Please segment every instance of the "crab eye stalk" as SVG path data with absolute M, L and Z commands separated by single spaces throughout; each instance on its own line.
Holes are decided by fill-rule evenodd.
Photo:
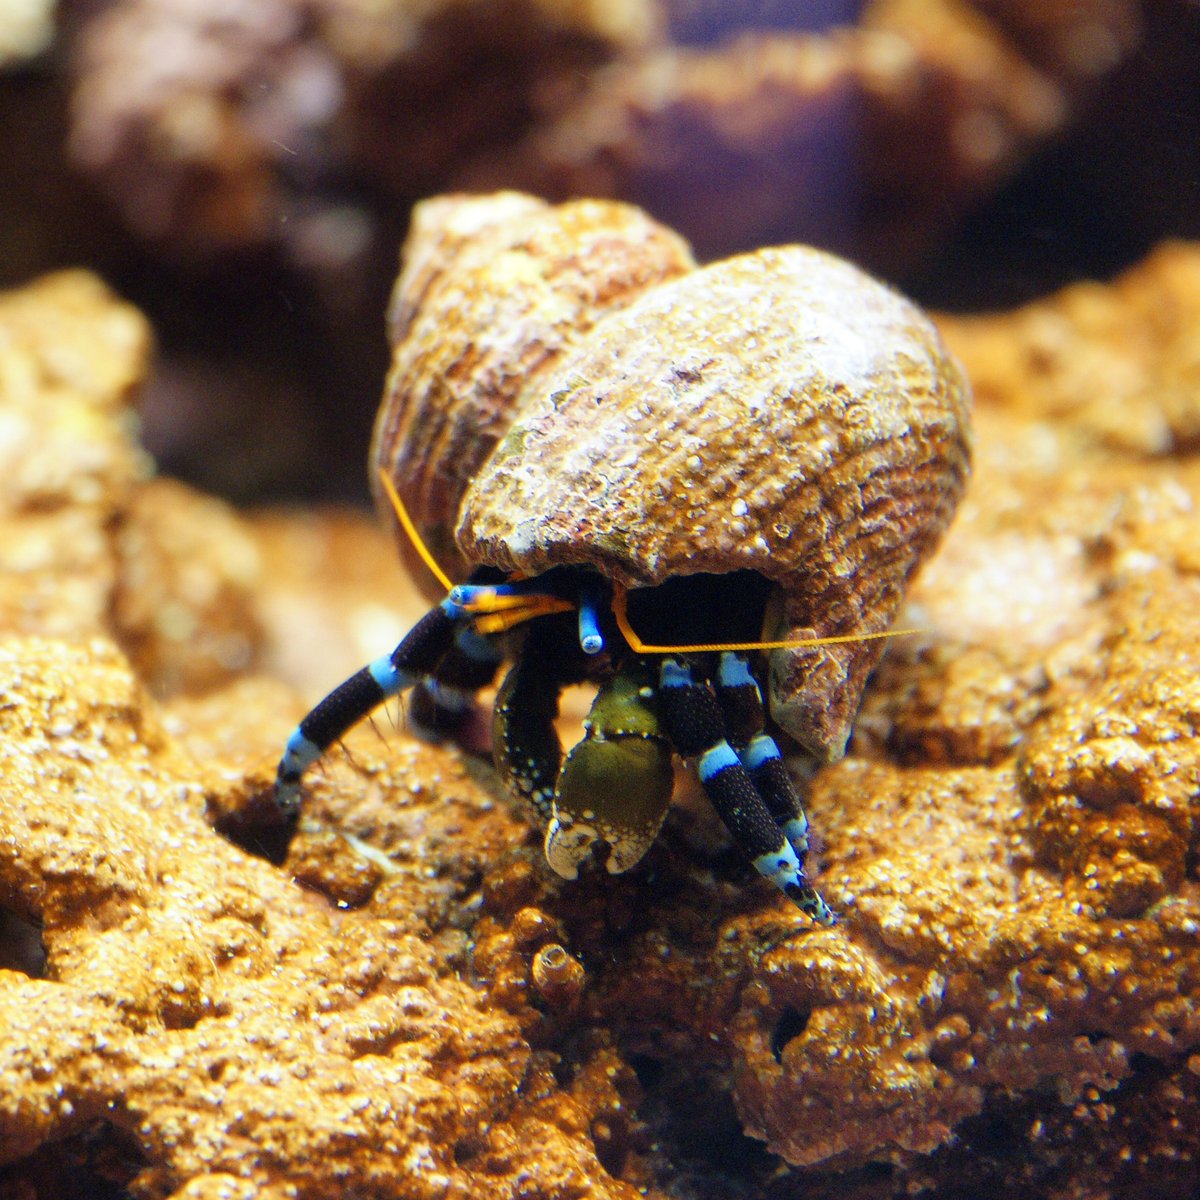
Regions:
M 586 655 L 593 656 L 600 653 L 604 648 L 604 639 L 600 629 L 600 612 L 603 601 L 601 588 L 592 583 L 585 583 L 581 588 L 578 609 L 579 640 L 581 648 Z

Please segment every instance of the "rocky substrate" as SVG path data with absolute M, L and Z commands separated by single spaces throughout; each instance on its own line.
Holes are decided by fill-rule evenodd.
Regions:
M 348 513 L 243 515 L 154 473 L 137 444 L 133 406 L 153 342 L 145 320 L 85 273 L 62 273 L 0 298 L 0 1193 L 21 1197 L 527 1197 L 878 1197 L 1024 1191 L 1059 1197 L 1193 1196 L 1200 1180 L 1200 900 L 1196 880 L 1200 776 L 1200 247 L 1169 245 L 1113 286 L 1082 285 L 1017 313 L 942 322 L 977 387 L 976 469 L 948 541 L 912 589 L 902 624 L 923 630 L 892 645 L 874 678 L 848 756 L 811 779 L 807 808 L 822 840 L 819 886 L 842 919 L 832 930 L 808 926 L 731 852 L 715 819 L 687 788 L 648 859 L 628 876 L 561 882 L 546 869 L 531 815 L 505 798 L 482 759 L 415 740 L 395 713 L 357 731 L 313 778 L 301 827 L 289 841 L 272 823 L 268 791 L 282 741 L 308 702 L 397 637 L 421 607 L 384 536 Z

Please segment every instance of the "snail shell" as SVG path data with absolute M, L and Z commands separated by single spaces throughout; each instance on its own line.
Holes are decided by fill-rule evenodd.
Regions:
M 378 510 L 393 529 L 402 557 L 423 585 L 430 579 L 377 484 L 380 468 L 390 475 L 427 546 L 451 577 L 465 578 L 475 560 L 463 557 L 455 540 L 459 506 L 466 488 L 510 426 L 524 399 L 568 348 L 583 339 L 598 319 L 653 285 L 691 270 L 695 265 L 685 241 L 632 206 L 606 201 L 579 201 L 554 207 L 525 194 L 507 192 L 487 197 L 445 196 L 417 204 L 387 319 L 393 358 L 374 433 L 371 478 Z
M 575 1007 L 586 980 L 586 975 L 583 965 L 560 944 L 551 944 L 541 948 L 534 956 L 531 967 L 532 982 L 540 995 L 553 1008 L 569 1009 Z
M 692 269 L 676 238 L 624 206 L 592 205 L 586 225 L 573 204 L 554 209 L 508 194 L 497 198 L 438 201 L 445 213 L 484 213 L 488 204 L 520 208 L 516 229 L 536 211 L 540 230 L 557 221 L 554 261 L 533 284 L 534 300 L 504 301 L 538 309 L 534 348 L 521 343 L 505 361 L 496 339 L 519 340 L 519 331 L 493 328 L 504 317 L 493 279 L 480 291 L 470 272 L 497 273 L 486 249 L 506 219 L 500 215 L 485 239 L 457 241 L 435 284 L 430 258 L 414 247 L 394 305 L 395 363 L 376 433 L 375 461 L 391 470 L 440 552 L 452 534 L 459 561 L 533 575 L 559 564 L 587 564 L 631 588 L 653 586 L 680 575 L 754 570 L 779 586 L 773 637 L 793 639 L 884 631 L 894 617 L 911 573 L 939 540 L 963 491 L 969 467 L 969 388 L 931 322 L 915 305 L 843 260 L 801 245 L 767 249 Z M 867 677 L 884 649 L 879 640 L 772 651 L 770 659 L 771 714 L 800 744 L 823 760 L 842 754 Z M 587 306 L 583 277 L 591 257 L 612 263 L 621 244 L 620 267 L 594 283 L 597 306 Z M 450 327 L 430 328 L 421 307 L 427 295 L 445 315 L 454 296 L 461 308 Z M 608 210 L 616 232 L 597 256 L 597 223 Z M 412 368 L 419 360 L 452 377 L 454 388 Z M 579 226 L 587 231 L 578 259 L 563 250 Z M 464 379 L 473 369 L 486 381 L 478 395 Z M 429 227 L 436 210 L 425 208 L 417 227 Z M 432 416 L 442 399 L 452 415 Z

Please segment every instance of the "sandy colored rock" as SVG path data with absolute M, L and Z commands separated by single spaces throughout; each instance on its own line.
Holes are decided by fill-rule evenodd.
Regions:
M 191 675 L 160 709 L 87 606 L 49 606 L 47 578 L 70 581 L 69 563 L 4 585 L 41 603 L 50 636 L 9 622 L 0 649 L 0 1191 L 49 1197 L 68 1171 L 150 1196 L 616 1197 L 690 1195 L 738 1198 L 999 1194 L 1190 1200 L 1200 1181 L 1200 902 L 1196 890 L 1200 685 L 1200 471 L 1187 433 L 1153 445 L 1096 431 L 1101 392 L 1144 428 L 1161 379 L 1184 378 L 1200 304 L 1191 247 L 1172 247 L 1109 288 L 1090 287 L 1083 316 L 1069 292 L 1031 310 L 943 327 L 980 384 L 975 477 L 946 542 L 915 583 L 903 621 L 923 630 L 892 645 L 871 683 L 847 758 L 807 784 L 823 890 L 842 920 L 828 931 L 804 924 L 736 859 L 704 800 L 686 785 L 645 863 L 625 876 L 561 881 L 546 870 L 530 815 L 504 801 L 486 765 L 456 750 L 417 744 L 390 715 L 356 731 L 310 780 L 301 827 L 288 845 L 270 828 L 267 791 L 281 742 L 317 684 L 324 645 L 338 656 L 329 684 L 361 658 L 394 589 L 387 538 L 344 516 L 268 517 L 243 525 L 199 502 L 173 503 L 145 527 L 153 563 L 163 536 L 254 542 L 266 571 L 253 597 L 271 671 L 215 684 Z M 1048 311 L 1067 354 L 1050 373 L 1022 332 Z M 561 947 L 579 967 L 564 998 L 544 989 Z M 60 504 L 98 525 L 88 494 Z M 135 469 L 121 488 L 152 498 Z M 13 525 L 41 514 L 11 505 Z
M 972 380 L 979 400 L 1001 402 L 1008 411 L 1025 418 L 1069 424 L 1072 435 L 1118 451 L 1145 454 L 1192 453 L 1200 441 L 1200 331 L 1195 320 L 1200 289 L 1200 253 L 1194 243 L 1167 243 L 1109 286 L 1088 282 L 1069 287 L 1056 295 L 1003 316 L 964 318 L 944 321 L 945 334 L 972 364 Z
M 113 296 L 98 279 L 84 272 L 61 272 L 21 290 L 0 295 L 0 561 L 0 627 L 8 630 L 73 636 L 101 631 L 117 574 L 107 530 L 138 479 L 147 475 L 150 466 L 129 435 L 130 401 L 147 368 L 152 336 L 142 315 Z
M 512 1196 L 534 1153 L 539 1195 L 634 1196 L 602 1171 L 589 1138 L 589 1099 L 559 1095 L 510 1012 L 470 978 L 463 912 L 471 912 L 485 871 L 526 832 L 470 774 L 460 754 L 405 740 L 400 753 L 368 728 L 352 741 L 354 759 L 325 778 L 361 809 L 324 818 L 319 784 L 284 872 L 230 844 L 209 822 L 244 833 L 248 816 L 268 810 L 269 756 L 301 706 L 293 694 L 213 651 L 235 632 L 240 646 L 259 647 L 272 607 L 257 608 L 260 555 L 286 554 L 287 534 L 241 524 L 226 507 L 168 481 L 153 481 L 130 433 L 130 399 L 145 367 L 146 325 L 88 276 L 68 274 L 3 300 L 3 419 L 11 430 L 10 521 L 43 530 L 41 508 L 59 506 L 92 531 L 95 561 L 84 606 L 68 586 L 79 567 L 48 543 L 47 571 L 6 576 L 16 614 L 0 638 L 0 901 L 4 913 L 0 1037 L 0 1191 L 73 1178 L 114 1179 L 138 1196 L 342 1196 L 348 1188 L 383 1196 Z M 328 525 L 326 566 L 363 557 L 362 521 Z M 109 622 L 123 635 L 144 677 L 103 633 Z M 146 684 L 177 698 L 165 714 L 149 698 Z M 414 807 L 396 806 L 396 788 L 410 789 Z M 172 611 L 187 615 L 182 637 L 171 625 Z M 32 635 L 25 626 L 41 623 L 54 637 Z M 45 1156 L 63 1142 L 79 1151 Z M 260 848 L 272 830 L 246 838 Z M 381 536 L 369 548 L 387 560 Z
M 226 506 L 175 483 L 151 480 L 153 465 L 137 443 L 135 401 L 151 360 L 152 336 L 144 317 L 85 271 L 65 271 L 0 296 L 0 631 L 56 635 L 72 639 L 105 634 L 119 639 L 134 658 L 145 682 L 160 695 L 214 686 L 244 672 L 258 655 L 264 632 L 249 600 L 261 580 L 257 549 Z
M 264 574 L 257 545 L 230 508 L 214 498 L 203 497 L 177 482 L 160 478 L 134 491 L 124 512 L 115 540 L 118 580 L 110 619 L 139 676 L 158 694 L 198 693 L 253 669 L 264 639 L 255 596 Z
M 465 1168 L 455 1162 L 455 1146 L 470 1138 L 489 1148 L 498 1136 L 538 1150 L 539 1194 L 556 1195 L 554 1178 L 573 1179 L 581 1195 L 633 1197 L 630 1190 L 606 1184 L 584 1140 L 523 1096 L 531 1054 L 512 1018 L 460 974 L 465 963 L 462 936 L 451 949 L 431 937 L 420 916 L 443 890 L 467 906 L 486 863 L 469 851 L 445 873 L 397 867 L 363 910 L 342 911 L 217 836 L 203 820 L 205 773 L 161 728 L 126 663 L 111 645 L 8 638 L 0 647 L 3 693 L 0 894 L 4 906 L 40 924 L 46 952 L 45 978 L 5 971 L 0 1024 L 0 1155 L 6 1162 L 102 1121 L 136 1139 L 146 1162 L 130 1185 L 136 1195 L 209 1195 L 234 1185 L 256 1195 L 342 1196 L 349 1187 L 382 1196 L 511 1195 L 501 1167 Z M 387 766 L 388 794 L 411 785 L 417 808 L 396 811 L 398 859 L 433 861 L 433 847 L 462 835 L 479 851 L 488 841 L 475 822 L 497 822 L 502 838 L 513 833 L 492 797 L 469 780 L 455 754 L 412 746 L 417 761 Z M 424 842 L 408 820 L 451 825 L 441 838 L 428 826 Z

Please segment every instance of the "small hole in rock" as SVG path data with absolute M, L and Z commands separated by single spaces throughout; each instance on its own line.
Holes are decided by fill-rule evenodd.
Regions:
M 296 828 L 296 821 L 277 824 L 260 824 L 238 815 L 215 821 L 216 832 L 250 855 L 264 860 L 275 866 L 281 866 L 285 860 Z
M 44 1144 L 30 1155 L 0 1168 L 0 1196 L 52 1197 L 56 1200 L 130 1200 L 128 1185 L 147 1164 L 139 1146 L 129 1135 L 106 1122 L 98 1122 L 83 1133 L 63 1140 Z
M 664 1065 L 659 1059 L 643 1054 L 635 1054 L 630 1057 L 629 1062 L 637 1076 L 640 1086 L 647 1091 L 652 1090 L 662 1080 L 664 1073 Z
M 776 1023 L 771 1040 L 771 1048 L 777 1062 L 781 1062 L 784 1049 L 789 1042 L 804 1033 L 812 1014 L 812 1010 L 809 1006 L 802 1009 L 789 1005 L 783 1012 Z
M 45 976 L 46 954 L 41 937 L 40 926 L 8 910 L 0 910 L 0 968 L 20 972 L 32 978 L 40 978 Z
M 456 1166 L 467 1167 L 486 1148 L 486 1140 L 483 1134 L 477 1130 L 463 1136 L 456 1141 L 453 1149 Z
M 887 1181 L 895 1175 L 896 1171 L 894 1164 L 882 1162 L 868 1162 L 861 1168 L 861 1176 L 865 1181 L 880 1182 Z

